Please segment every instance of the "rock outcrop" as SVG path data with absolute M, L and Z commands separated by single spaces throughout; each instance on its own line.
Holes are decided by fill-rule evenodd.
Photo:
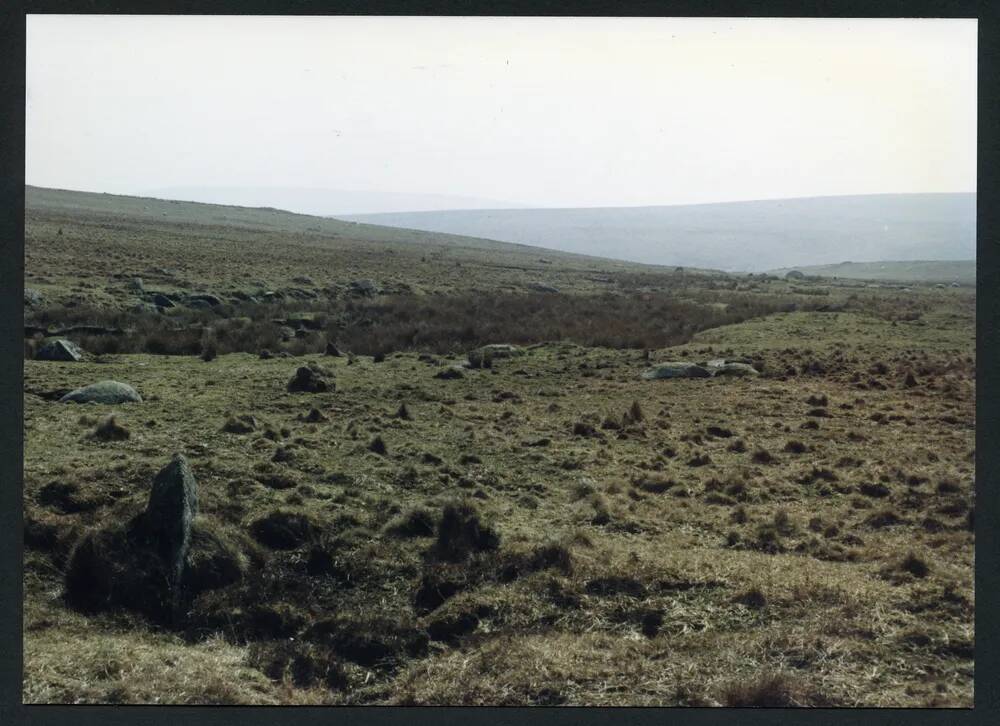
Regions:
M 61 338 L 45 341 L 38 349 L 35 355 L 35 360 L 70 362 L 78 362 L 83 360 L 83 352 L 81 348 L 71 341 Z

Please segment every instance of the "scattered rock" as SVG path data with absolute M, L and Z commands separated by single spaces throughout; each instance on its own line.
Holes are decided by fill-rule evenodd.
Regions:
M 189 306 L 196 307 L 199 302 L 210 307 L 215 307 L 221 305 L 223 301 L 220 298 L 213 294 L 207 293 L 190 294 L 187 298 L 187 302 Z
M 141 402 L 142 398 L 132 386 L 112 380 L 106 380 L 83 387 L 70 392 L 60 398 L 59 402 L 118 404 L 130 402 Z
M 80 362 L 83 358 L 83 351 L 74 342 L 61 338 L 44 342 L 35 353 L 35 360 L 71 362 Z
M 36 289 L 25 287 L 23 297 L 24 305 L 31 307 L 35 307 L 39 305 L 43 302 L 43 296 Z
M 161 293 L 155 293 L 151 298 L 151 302 L 155 305 L 161 308 L 167 309 L 175 307 L 175 303 L 167 296 Z
M 708 369 L 700 365 L 688 362 L 666 362 L 654 366 L 643 372 L 642 377 L 647 380 L 663 379 L 670 378 L 703 378 L 710 377 L 712 374 Z

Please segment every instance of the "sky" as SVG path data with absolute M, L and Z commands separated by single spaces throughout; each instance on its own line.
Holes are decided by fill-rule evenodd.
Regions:
M 817 19 L 233 17 L 28 15 L 27 29 L 26 117 L 26 183 L 40 186 L 137 195 L 172 188 L 223 189 L 348 190 L 360 209 L 331 209 L 329 213 L 391 210 L 363 208 L 363 193 L 392 192 L 400 210 L 468 205 L 556 207 L 661 205 L 845 194 L 976 191 L 976 20 Z

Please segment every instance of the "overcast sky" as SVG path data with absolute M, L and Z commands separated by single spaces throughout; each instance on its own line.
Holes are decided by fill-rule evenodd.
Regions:
M 672 204 L 821 195 L 899 192 L 976 191 L 976 21 L 960 20 L 353 18 L 56 16 L 28 16 L 26 182 L 42 186 L 131 194 L 169 187 L 288 187 L 456 195 L 534 206 L 603 206 Z

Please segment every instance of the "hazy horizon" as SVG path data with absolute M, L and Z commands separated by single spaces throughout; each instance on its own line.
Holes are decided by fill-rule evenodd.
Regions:
M 26 182 L 35 186 L 146 196 L 178 188 L 183 198 L 329 215 L 455 209 L 640 207 L 873 194 L 976 192 L 976 20 L 605 18 L 460 18 L 120 16 L 28 16 Z M 247 195 L 224 201 L 196 197 L 242 191 Z M 318 193 L 308 200 L 280 197 L 290 190 Z M 327 191 L 339 195 L 321 210 Z

